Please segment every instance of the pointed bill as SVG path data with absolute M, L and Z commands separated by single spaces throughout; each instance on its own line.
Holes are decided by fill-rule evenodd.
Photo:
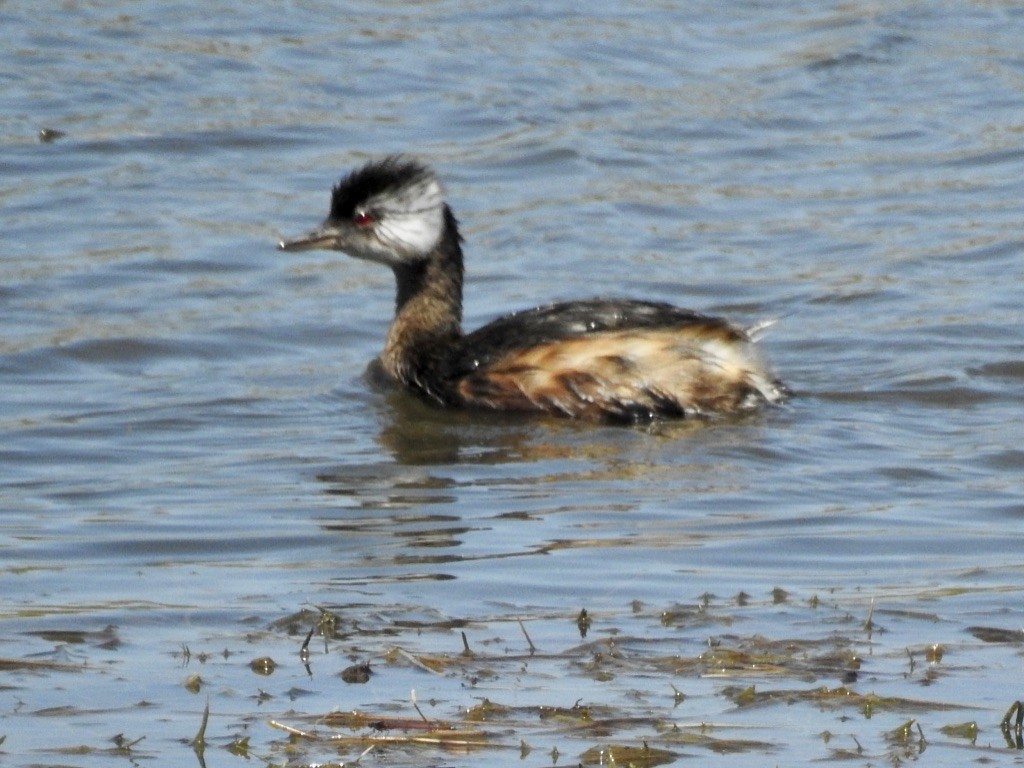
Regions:
M 293 252 L 317 249 L 334 249 L 338 247 L 339 233 L 336 229 L 325 226 L 293 239 L 281 240 L 278 247 L 281 251 Z

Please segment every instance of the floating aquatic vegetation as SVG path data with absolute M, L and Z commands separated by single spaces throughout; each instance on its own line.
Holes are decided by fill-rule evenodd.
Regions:
M 372 671 L 369 663 L 364 662 L 350 666 L 340 672 L 340 676 L 343 681 L 350 684 L 364 684 L 369 682 Z
M 979 731 L 978 724 L 974 721 L 963 723 L 941 726 L 938 730 L 943 734 L 955 738 L 969 740 L 972 744 L 976 741 Z
M 589 748 L 580 755 L 580 761 L 581 765 L 616 766 L 623 766 L 623 768 L 652 768 L 674 762 L 680 755 L 668 750 L 650 747 L 645 743 L 640 746 L 626 745 L 609 745 Z
M 201 690 L 203 682 L 200 675 L 193 673 L 188 676 L 182 683 L 183 687 L 191 693 L 196 694 Z
M 204 765 L 211 746 L 260 765 L 350 765 L 371 751 L 386 751 L 388 763 L 399 767 L 420 765 L 433 750 L 453 762 L 544 757 L 568 765 L 659 766 L 695 756 L 747 754 L 783 763 L 798 739 L 814 758 L 879 764 L 915 759 L 927 749 L 977 750 L 979 758 L 1001 749 L 1024 750 L 1024 704 L 1013 702 L 996 731 L 1000 713 L 982 711 L 957 683 L 974 681 L 987 655 L 1004 654 L 1003 664 L 1015 662 L 1017 644 L 1013 632 L 994 633 L 956 625 L 954 618 L 862 600 L 846 605 L 775 590 L 756 597 L 695 596 L 693 604 L 652 605 L 638 600 L 625 600 L 620 610 L 539 610 L 503 606 L 490 615 L 447 616 L 432 607 L 355 603 L 302 608 L 275 620 L 248 613 L 235 636 L 222 632 L 203 649 L 202 638 L 173 639 L 165 691 L 208 692 L 214 706 L 187 710 L 181 738 Z M 0 671 L 18 685 L 36 687 L 49 676 L 58 691 L 62 674 L 116 677 L 120 655 L 133 644 L 108 630 L 73 627 L 21 633 L 43 649 L 0 660 Z M 151 734 L 134 730 L 149 714 L 125 727 L 113 747 L 100 741 L 52 747 L 51 753 L 103 759 L 117 753 L 138 760 Z M 118 712 L 58 702 L 16 715 L 66 721 Z M 981 711 L 976 717 L 936 719 L 936 712 Z M 1005 737 L 996 747 L 979 737 L 988 727 Z M 124 707 L 124 713 L 168 705 L 144 701 Z M 943 695 L 921 696 L 922 686 L 939 686 Z M 179 669 L 198 664 L 204 669 L 182 677 Z M 230 660 L 239 653 L 252 660 L 243 665 Z
M 997 643 L 1024 644 L 1024 630 L 1020 629 L 1008 629 L 978 626 L 967 627 L 967 632 L 986 643 Z
M 460 729 L 446 723 L 426 723 L 420 726 L 413 721 L 382 717 L 373 718 L 356 713 L 355 718 L 365 721 L 366 732 L 359 734 L 323 733 L 315 729 L 302 729 L 274 720 L 269 721 L 270 726 L 286 732 L 292 737 L 327 743 L 336 747 L 423 746 L 462 750 L 489 746 L 488 735 L 485 731 Z

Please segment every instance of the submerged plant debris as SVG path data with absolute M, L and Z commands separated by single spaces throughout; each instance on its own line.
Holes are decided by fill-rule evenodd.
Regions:
M 158 702 L 141 701 L 118 710 L 66 705 L 15 713 L 17 717 L 75 721 L 87 716 L 109 720 L 145 709 L 172 724 L 202 767 L 216 754 L 264 766 L 345 765 L 377 755 L 390 765 L 477 764 L 660 766 L 699 756 L 705 765 L 738 754 L 755 761 L 834 760 L 866 765 L 914 760 L 927 750 L 957 749 L 965 760 L 993 759 L 1006 750 L 1019 756 L 1024 708 L 1016 699 L 991 703 L 966 694 L 987 659 L 995 669 L 1017 653 L 1014 641 L 993 642 L 994 633 L 957 625 L 941 614 L 891 608 L 865 601 L 842 602 L 777 590 L 731 597 L 697 596 L 692 604 L 654 606 L 634 599 L 615 611 L 566 606 L 563 611 L 528 609 L 473 616 L 453 616 L 419 606 L 344 604 L 303 607 L 285 615 L 245 617 L 235 637 L 180 640 L 165 652 L 167 686 L 190 697 L 195 706 L 174 711 Z M 8 685 L 41 685 L 52 675 L 56 687 L 67 673 L 102 678 L 119 675 L 117 657 L 131 641 L 125 629 L 70 628 L 21 633 L 35 643 L 51 643 L 52 651 L 0 659 Z M 73 756 L 85 765 L 118 755 L 131 761 L 154 758 L 169 746 L 156 735 L 140 732 L 134 720 L 131 728 L 86 742 L 40 744 L 36 752 L 61 763 Z M 75 659 L 64 658 L 68 645 L 77 649 Z M 102 664 L 91 654 L 108 653 Z

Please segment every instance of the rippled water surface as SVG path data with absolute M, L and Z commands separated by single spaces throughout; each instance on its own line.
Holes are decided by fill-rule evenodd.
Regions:
M 538 765 L 610 762 L 608 749 L 655 749 L 616 762 L 791 765 L 826 759 L 870 765 L 920 758 L 935 766 L 1022 759 L 998 723 L 1021 689 L 1024 610 L 1023 322 L 1024 11 L 1017 2 L 841 2 L 570 4 L 246 2 L 23 2 L 0 2 L 0 590 L 0 761 L 7 765 L 305 765 L 350 762 L 385 735 L 363 764 Z M 630 294 L 754 322 L 779 317 L 764 344 L 780 375 L 799 393 L 789 406 L 740 422 L 624 428 L 440 412 L 363 379 L 393 310 L 392 275 L 339 254 L 278 254 L 275 242 L 320 222 L 332 183 L 368 156 L 409 151 L 438 168 L 468 242 L 467 325 L 548 300 Z M 405 742 L 421 722 L 422 717 L 479 729 L 459 747 Z M 348 683 L 338 672 L 369 661 L 369 683 Z M 322 719 L 328 712 L 365 712 L 368 721 L 343 724 Z M 190 746 L 209 702 L 205 753 Z M 298 651 L 312 628 L 306 665 Z

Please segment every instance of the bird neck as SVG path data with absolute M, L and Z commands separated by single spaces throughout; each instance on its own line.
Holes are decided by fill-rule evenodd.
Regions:
M 397 286 L 395 318 L 389 330 L 381 360 L 385 369 L 392 377 L 409 384 L 418 384 L 419 378 L 430 373 L 461 336 L 463 269 L 463 258 L 455 219 L 446 208 L 446 226 L 441 241 L 425 259 L 408 263 L 401 263 L 393 267 Z

